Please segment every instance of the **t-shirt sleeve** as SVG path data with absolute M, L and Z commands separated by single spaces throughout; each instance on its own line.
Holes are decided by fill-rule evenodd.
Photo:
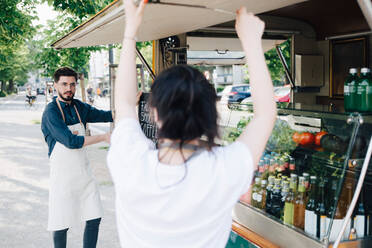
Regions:
M 155 148 L 155 146 L 153 142 L 145 136 L 141 128 L 138 120 L 131 118 L 124 118 L 118 122 L 111 136 L 110 148 L 109 150 L 107 159 L 109 168 L 111 170 L 111 174 L 115 174 L 115 172 L 119 172 L 118 170 L 129 166 L 134 163 L 134 160 L 142 157 L 143 154 Z
M 230 185 L 236 193 L 238 197 L 243 194 L 246 193 L 250 186 L 253 177 L 254 171 L 253 161 L 251 153 L 247 145 L 238 141 L 222 148 L 223 152 L 223 162 L 226 167 L 224 171 L 225 171 L 227 177 Z

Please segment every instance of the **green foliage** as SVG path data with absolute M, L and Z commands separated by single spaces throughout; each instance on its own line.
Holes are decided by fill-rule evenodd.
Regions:
M 59 15 L 55 20 L 49 21 L 47 27 L 45 27 L 41 35 L 42 38 L 34 44 L 36 50 L 38 51 L 35 57 L 39 68 L 42 69 L 42 76 L 47 77 L 52 77 L 53 73 L 61 66 L 67 66 L 71 67 L 79 73 L 83 73 L 87 76 L 90 54 L 91 51 L 96 51 L 101 49 L 101 47 L 68 48 L 59 50 L 49 47 L 56 39 L 64 36 L 68 32 L 77 26 L 80 22 L 68 14 L 64 15 Z
M 6 97 L 6 93 L 4 91 L 0 91 L 0 97 Z
M 32 25 L 32 20 L 35 19 L 35 8 L 34 4 L 38 1 L 24 0 L 1 0 L 0 2 L 2 9 L 0 12 L 0 80 L 2 84 L 1 90 L 11 92 L 14 90 L 14 83 L 27 81 L 27 62 L 25 59 L 25 55 L 27 54 L 26 41 L 32 38 L 36 31 L 36 30 Z
M 251 117 L 245 118 L 247 117 L 242 117 L 238 123 L 236 127 L 227 127 L 225 128 L 223 140 L 229 143 L 231 143 L 235 141 L 241 134 L 244 130 L 245 128 L 251 120 Z
M 282 84 L 283 80 L 285 80 L 285 72 L 275 48 L 273 48 L 265 53 L 265 56 L 266 62 L 270 72 L 272 80 L 273 80 L 274 86 L 278 86 Z M 287 41 L 281 44 L 280 46 L 282 50 L 282 51 L 290 70 L 290 58 L 291 54 L 290 49 L 290 40 L 287 40 Z
M 223 91 L 225 87 L 226 86 L 220 85 L 218 85 L 216 90 L 217 92 L 218 93 Z
M 73 15 L 81 20 L 85 19 L 99 12 L 100 10 L 113 1 L 114 0 L 67 0 L 69 1 L 63 0 L 47 0 L 48 4 L 53 7 L 57 11 L 68 13 Z

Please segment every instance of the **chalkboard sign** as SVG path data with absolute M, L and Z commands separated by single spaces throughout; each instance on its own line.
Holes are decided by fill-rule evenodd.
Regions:
M 225 248 L 257 248 L 259 247 L 254 244 L 245 239 L 240 236 L 235 232 L 231 231 L 229 239 L 227 245 L 226 244 Z
M 156 124 L 152 121 L 151 116 L 150 107 L 149 109 L 148 101 L 150 94 L 151 93 L 142 93 L 141 97 L 140 97 L 138 113 L 138 120 L 139 118 L 140 125 L 146 137 L 150 139 L 156 144 L 157 144 L 157 129 Z

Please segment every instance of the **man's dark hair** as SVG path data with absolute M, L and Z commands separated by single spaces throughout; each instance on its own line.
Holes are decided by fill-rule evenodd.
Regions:
M 53 76 L 54 78 L 54 82 L 58 82 L 61 76 L 71 76 L 75 77 L 76 82 L 78 79 L 78 74 L 72 69 L 68 67 L 60 67 L 62 68 L 57 69 L 54 74 Z
M 180 141 L 180 146 L 186 142 L 205 135 L 207 139 L 209 150 L 214 144 L 214 139 L 218 136 L 216 100 L 217 100 L 216 92 L 214 88 L 200 71 L 187 65 L 177 65 L 166 70 L 159 74 L 152 86 L 151 91 L 151 96 L 149 102 L 150 106 L 157 109 L 158 117 L 162 124 L 158 134 L 158 138 L 164 138 Z

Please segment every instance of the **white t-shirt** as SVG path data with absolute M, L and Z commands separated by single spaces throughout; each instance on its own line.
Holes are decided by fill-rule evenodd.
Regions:
M 144 135 L 137 120 L 128 118 L 120 121 L 112 133 L 111 144 L 107 159 L 109 168 L 115 185 L 116 195 L 116 217 L 121 246 L 127 248 L 223 248 L 227 243 L 232 223 L 232 210 L 241 195 L 247 191 L 251 182 L 253 174 L 253 165 L 250 151 L 245 144 L 237 142 L 225 147 L 216 147 L 209 151 L 205 150 L 192 158 L 184 165 L 167 165 L 159 162 L 157 156 L 158 150 L 154 149 L 154 144 Z M 185 177 L 186 167 L 188 172 Z

